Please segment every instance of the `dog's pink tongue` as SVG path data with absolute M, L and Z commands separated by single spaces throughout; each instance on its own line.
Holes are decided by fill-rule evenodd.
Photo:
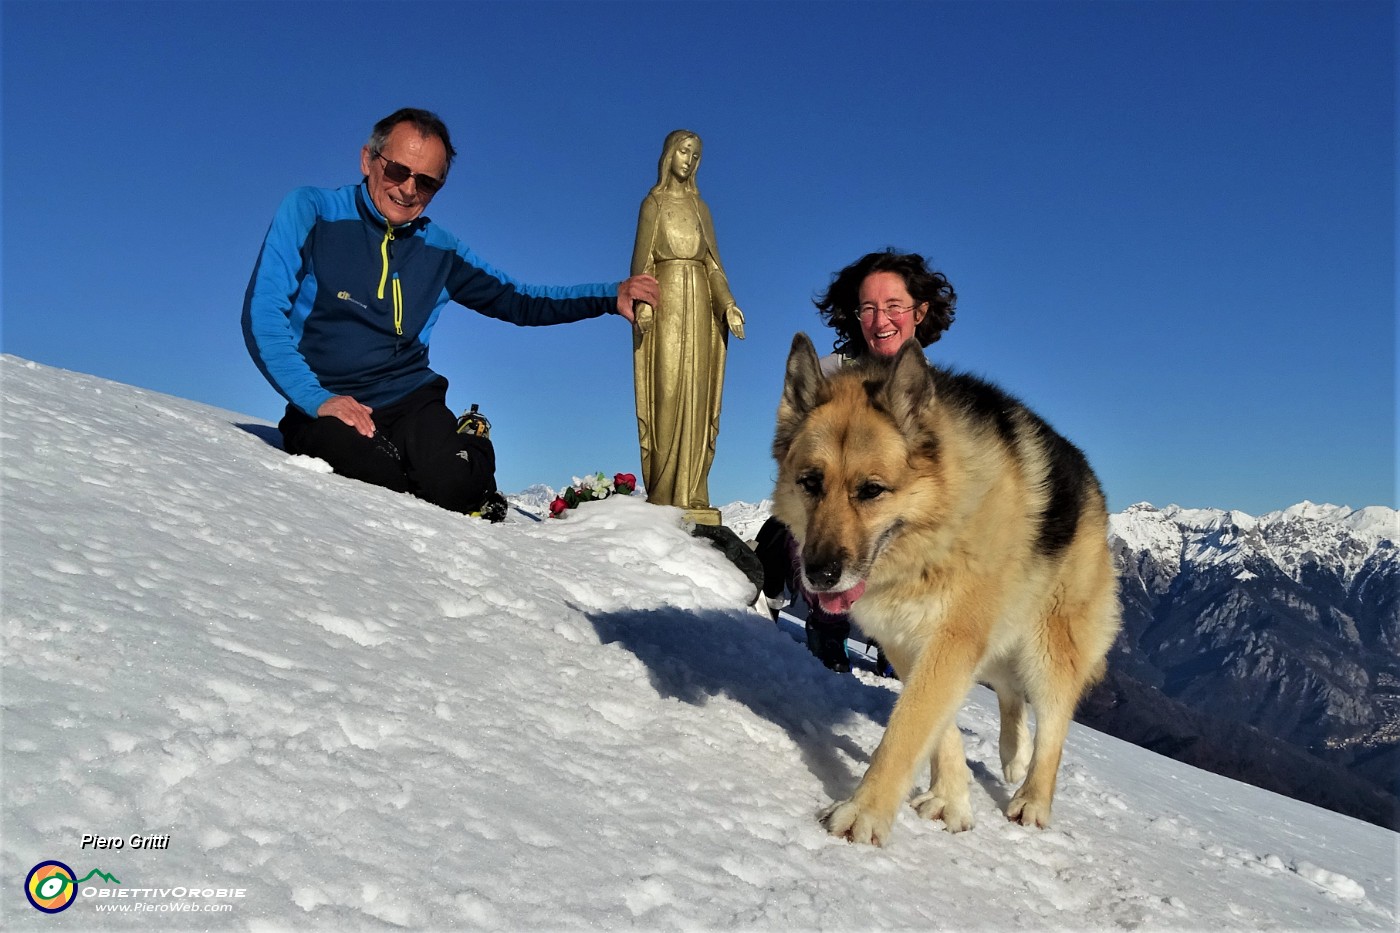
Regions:
M 823 593 L 817 594 L 818 601 L 822 610 L 830 614 L 843 614 L 848 612 L 853 604 L 864 594 L 866 583 L 862 581 L 842 593 Z

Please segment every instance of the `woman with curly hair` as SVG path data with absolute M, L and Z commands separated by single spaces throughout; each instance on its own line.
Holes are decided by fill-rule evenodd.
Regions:
M 923 256 L 887 249 L 867 254 L 835 275 L 827 291 L 814 301 L 823 320 L 836 331 L 835 352 L 821 359 L 822 369 L 828 375 L 864 355 L 891 359 L 908 339 L 916 339 L 923 348 L 937 341 L 955 317 L 956 293 L 944 274 L 931 270 Z M 802 589 L 795 544 L 786 527 L 771 517 L 759 532 L 756 550 L 765 568 L 764 594 L 775 618 L 785 589 L 807 604 L 806 629 L 808 647 L 828 668 L 842 673 L 851 669 L 844 645 L 852 627 L 848 615 L 824 612 L 816 600 Z M 881 650 L 876 666 L 885 675 L 890 670 Z
M 907 339 L 916 339 L 923 348 L 937 341 L 952 323 L 955 315 L 956 293 L 944 274 L 931 270 L 923 256 L 887 249 L 868 254 L 837 272 L 827 290 L 814 302 L 824 322 L 836 330 L 835 352 L 847 360 L 868 354 L 891 359 Z

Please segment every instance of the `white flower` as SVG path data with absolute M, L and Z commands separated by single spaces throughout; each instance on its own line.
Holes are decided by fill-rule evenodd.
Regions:
M 576 495 L 583 501 L 598 500 L 608 498 L 616 491 L 614 481 L 601 471 L 584 477 L 572 476 L 572 487 Z

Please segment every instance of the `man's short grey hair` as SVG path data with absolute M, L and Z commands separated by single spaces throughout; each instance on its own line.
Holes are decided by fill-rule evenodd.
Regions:
M 402 123 L 411 123 L 422 137 L 437 137 L 444 145 L 447 157 L 447 167 L 449 171 L 457 152 L 451 143 L 449 131 L 442 120 L 433 112 L 416 108 L 402 108 L 377 122 L 373 128 L 367 144 L 373 153 L 380 153 L 394 127 Z

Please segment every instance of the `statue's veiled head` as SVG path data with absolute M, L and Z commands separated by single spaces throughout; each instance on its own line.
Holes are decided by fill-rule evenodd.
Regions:
M 694 132 L 683 129 L 677 129 L 668 134 L 663 144 L 663 149 L 658 165 L 658 175 L 657 188 L 667 186 L 669 182 L 678 184 L 693 192 L 698 190 L 695 180 L 702 154 L 702 144 L 699 136 Z

